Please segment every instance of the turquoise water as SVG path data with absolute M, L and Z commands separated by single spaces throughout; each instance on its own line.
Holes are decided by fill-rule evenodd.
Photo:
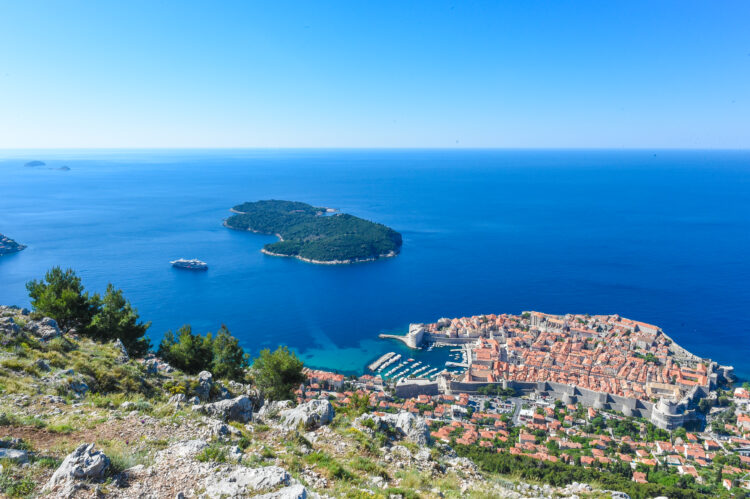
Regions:
M 696 353 L 735 366 L 742 376 L 750 375 L 750 327 L 746 319 L 750 306 L 750 152 L 665 151 L 366 151 L 224 151 L 33 151 L 0 153 L 0 232 L 30 246 L 26 251 L 0 259 L 0 303 L 29 305 L 23 283 L 56 264 L 75 268 L 89 290 L 103 291 L 108 280 L 122 288 L 144 318 L 152 321 L 150 335 L 157 341 L 165 331 L 190 322 L 198 332 L 215 331 L 224 322 L 254 355 L 259 349 L 288 343 L 311 365 L 355 373 L 383 352 L 395 350 L 438 364 L 448 359 L 445 349 L 414 353 L 394 342 L 376 339 L 379 332 L 404 332 L 409 323 L 466 315 L 539 310 L 549 312 L 615 313 L 662 326 L 677 341 Z M 272 198 L 298 200 L 334 208 L 389 225 L 404 234 L 403 252 L 396 258 L 349 266 L 319 266 L 261 255 L 260 248 L 275 238 L 233 231 L 220 226 L 230 207 L 243 201 Z M 211 266 L 207 273 L 174 270 L 168 262 L 179 257 L 203 259 Z M 50 167 L 70 166 L 70 172 L 22 166 L 31 159 L 45 160 Z

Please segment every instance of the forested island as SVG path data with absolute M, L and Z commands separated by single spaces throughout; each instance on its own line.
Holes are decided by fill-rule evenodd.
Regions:
M 329 208 L 315 207 L 306 203 L 280 200 L 266 200 L 254 202 L 247 202 L 233 207 L 231 211 L 235 214 L 225 221 L 225 226 L 239 230 L 247 230 L 264 234 L 276 234 L 281 241 L 265 245 L 262 251 L 267 255 L 293 257 L 312 263 L 329 264 L 338 264 L 368 261 L 397 255 L 402 245 L 401 234 L 386 226 L 343 213 L 337 213 Z
M 7 254 L 18 252 L 26 248 L 26 246 L 19 243 L 10 238 L 0 234 L 0 256 Z

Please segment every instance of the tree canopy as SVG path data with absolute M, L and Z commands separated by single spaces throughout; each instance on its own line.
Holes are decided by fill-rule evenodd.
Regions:
M 99 299 L 98 295 L 89 296 L 84 290 L 81 280 L 72 269 L 63 270 L 58 265 L 46 273 L 44 280 L 32 280 L 26 284 L 34 310 L 40 313 L 55 319 L 63 332 L 69 332 L 74 329 L 80 333 L 85 333 L 98 309 Z
M 110 283 L 101 301 L 99 309 L 94 316 L 88 329 L 94 338 L 105 341 L 112 341 L 120 339 L 130 355 L 142 356 L 150 349 L 150 341 L 145 336 L 147 330 L 150 326 L 150 322 L 146 323 L 139 322 L 139 314 L 124 297 L 122 290 L 117 289 Z
M 265 250 L 273 254 L 298 257 L 306 259 L 325 262 L 336 261 L 351 261 L 371 259 L 384 255 L 398 252 L 402 244 L 401 234 L 384 225 L 365 220 L 351 215 L 338 213 L 326 216 L 326 209 L 314 207 L 305 203 L 274 200 L 243 203 L 232 208 L 237 213 L 226 220 L 226 225 L 231 228 L 278 235 L 283 240 L 263 246 Z
M 294 390 L 306 380 L 303 371 L 303 362 L 285 346 L 280 346 L 272 353 L 269 348 L 262 350 L 257 358 L 253 360 L 252 369 L 256 384 L 261 390 L 266 398 L 273 400 L 286 400 L 294 398 Z
M 89 295 L 84 289 L 81 280 L 72 269 L 63 270 L 59 267 L 53 267 L 45 276 L 44 280 L 32 280 L 26 285 L 34 310 L 38 313 L 55 319 L 62 332 L 68 333 L 74 330 L 78 333 L 102 341 L 113 341 L 120 339 L 130 355 L 143 356 L 150 347 L 150 341 L 144 336 L 151 323 L 141 323 L 137 312 L 125 298 L 122 291 L 109 284 L 103 298 L 97 294 Z
M 157 354 L 174 367 L 191 374 L 196 374 L 204 370 L 210 371 L 215 377 L 240 380 L 244 377 L 244 372 L 248 365 L 248 356 L 239 344 L 238 340 L 230 334 L 229 330 L 223 325 L 214 337 L 211 332 L 204 336 L 193 333 L 190 325 L 184 325 L 175 333 L 168 331 L 161 342 Z

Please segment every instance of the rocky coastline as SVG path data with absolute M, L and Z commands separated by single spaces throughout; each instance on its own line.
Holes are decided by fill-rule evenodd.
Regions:
M 0 256 L 15 253 L 24 250 L 27 246 L 23 245 L 4 235 L 0 233 Z
M 264 248 L 261 252 L 269 256 L 290 258 L 294 258 L 307 263 L 323 265 L 346 265 L 351 264 L 371 262 L 386 258 L 391 258 L 396 256 L 399 254 L 393 251 L 386 254 L 382 254 L 374 257 L 363 259 L 332 260 L 328 261 L 318 260 L 305 258 L 298 255 L 288 255 L 269 251 Z M 283 242 L 283 239 L 277 234 L 277 235 Z

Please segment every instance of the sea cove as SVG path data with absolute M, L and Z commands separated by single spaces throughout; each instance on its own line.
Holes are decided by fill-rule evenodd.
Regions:
M 197 332 L 216 331 L 224 322 L 252 353 L 265 346 L 291 345 L 310 366 L 358 372 L 386 351 L 410 352 L 399 343 L 376 339 L 380 332 L 403 334 L 410 322 L 435 322 L 438 318 L 539 309 L 554 313 L 620 314 L 659 325 L 686 349 L 735 367 L 739 377 L 750 376 L 750 331 L 744 318 L 750 306 L 750 264 L 745 254 L 750 244 L 750 154 L 745 152 L 669 151 L 468 151 L 411 150 L 179 151 L 38 151 L 3 153 L 0 162 L 0 232 L 28 246 L 24 251 L 0 258 L 0 303 L 29 306 L 24 283 L 57 264 L 77 269 L 89 291 L 103 291 L 109 281 L 122 288 L 144 318 L 154 321 L 149 334 L 157 341 L 165 331 L 189 322 Z M 294 199 L 383 223 L 404 235 L 401 255 L 361 265 L 321 266 L 263 255 L 259 250 L 277 237 L 228 230 L 220 224 L 233 202 L 249 199 Z M 168 262 L 183 257 L 205 260 L 211 268 L 205 273 L 187 273 L 174 270 Z M 448 361 L 446 351 L 408 353 L 417 360 Z M 26 168 L 25 162 L 43 160 L 50 169 Z

